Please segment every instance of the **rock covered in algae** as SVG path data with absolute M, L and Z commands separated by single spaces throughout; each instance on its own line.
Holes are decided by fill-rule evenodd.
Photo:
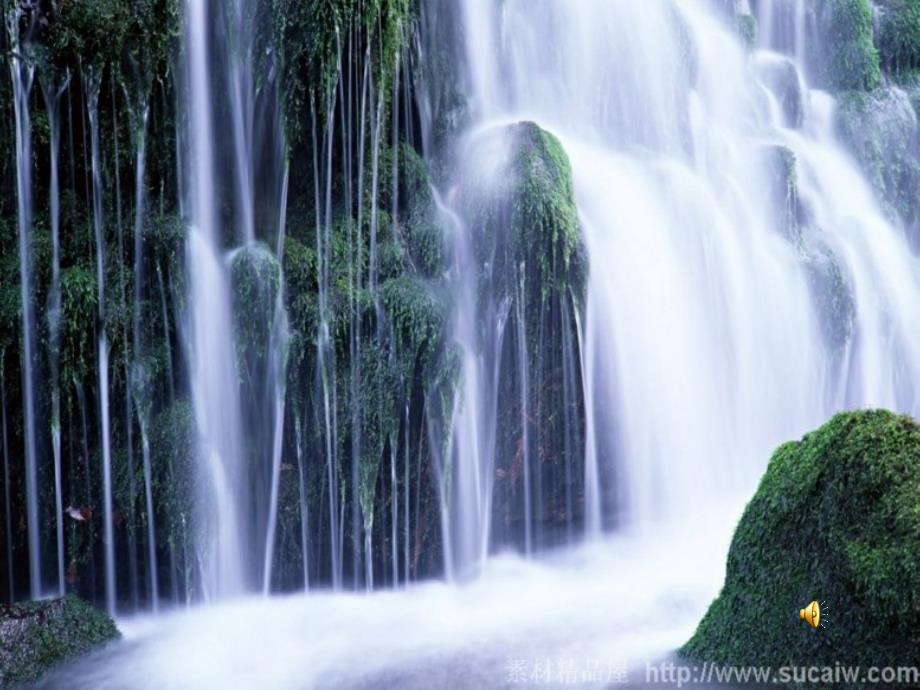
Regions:
M 0 687 L 34 680 L 51 667 L 65 660 L 84 653 L 119 636 L 117 628 L 109 616 L 74 596 L 70 595 L 59 599 L 16 603 L 11 605 L 0 606 Z
M 698 659 L 735 665 L 809 666 L 834 663 L 879 666 L 917 665 L 920 641 L 920 427 L 912 418 L 878 410 L 841 413 L 799 441 L 788 442 L 776 449 L 758 489 L 742 516 L 729 549 L 725 585 L 682 652 Z M 799 619 L 799 610 L 814 599 L 825 603 L 826 624 L 813 630 Z

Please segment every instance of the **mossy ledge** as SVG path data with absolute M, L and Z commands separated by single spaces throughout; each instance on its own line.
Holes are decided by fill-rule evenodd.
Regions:
M 36 680 L 47 670 L 63 661 L 85 653 L 94 648 L 119 637 L 119 633 L 112 618 L 73 595 L 58 599 L 17 603 L 0 607 L 0 688 Z
M 805 666 L 842 664 L 880 667 L 917 665 L 920 643 L 920 427 L 912 418 L 879 410 L 841 413 L 797 442 L 788 442 L 776 450 L 760 485 L 738 525 L 729 551 L 725 584 L 682 653 L 696 659 L 735 665 Z M 827 603 L 832 621 L 814 631 L 798 618 L 798 610 L 814 599 Z

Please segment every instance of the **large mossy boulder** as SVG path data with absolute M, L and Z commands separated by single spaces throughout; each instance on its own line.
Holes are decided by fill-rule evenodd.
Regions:
M 0 607 L 0 687 L 33 681 L 54 665 L 88 651 L 119 636 L 118 630 L 110 617 L 74 596 L 68 596 L 60 599 L 18 603 Z
M 725 585 L 682 652 L 696 659 L 734 665 L 809 666 L 841 663 L 851 665 L 892 666 L 917 665 L 920 652 L 920 426 L 910 418 L 881 410 L 840 413 L 821 428 L 777 449 L 757 491 L 740 520 L 729 551 Z M 823 602 L 829 611 L 827 624 L 813 630 L 799 618 L 799 610 L 813 600 Z
M 536 291 L 537 303 L 552 292 L 572 292 L 580 298 L 586 285 L 586 258 L 575 206 L 572 175 L 568 157 L 557 138 L 532 122 L 522 122 L 489 133 L 488 137 L 477 144 L 473 169 L 487 171 L 476 179 L 467 179 L 464 194 L 465 217 L 472 219 L 474 250 L 482 269 L 483 289 L 492 295 L 511 296 L 522 284 Z
M 461 188 L 463 216 L 468 221 L 474 262 L 478 268 L 478 307 L 482 324 L 478 348 L 498 362 L 495 369 L 498 418 L 495 432 L 496 482 L 494 489 L 493 539 L 498 543 L 510 539 L 521 544 L 528 508 L 536 525 L 532 539 L 536 548 L 551 541 L 554 535 L 583 519 L 580 489 L 569 479 L 583 473 L 584 412 L 579 388 L 581 379 L 576 347 L 579 340 L 578 321 L 583 309 L 587 278 L 587 258 L 575 203 L 573 179 L 568 156 L 557 138 L 530 121 L 492 129 L 472 142 Z

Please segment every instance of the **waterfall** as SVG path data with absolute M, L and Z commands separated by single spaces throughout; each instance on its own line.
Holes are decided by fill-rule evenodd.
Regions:
M 23 427 L 27 516 L 27 531 L 31 598 L 42 596 L 42 550 L 39 520 L 39 463 L 35 421 L 35 359 L 32 270 L 32 135 L 29 97 L 34 76 L 34 68 L 21 52 L 24 47 L 20 42 L 19 29 L 21 10 L 9 10 L 6 20 L 12 50 L 10 60 L 15 121 L 17 211 L 20 269 L 20 293 L 22 336 L 21 345 L 23 402 Z
M 100 130 L 98 102 L 102 77 L 101 70 L 95 66 L 87 66 L 83 78 L 87 94 L 87 108 L 91 143 L 92 219 L 94 231 L 97 275 L 97 295 L 99 330 L 97 344 L 98 390 L 102 467 L 103 513 L 104 578 L 106 609 L 112 614 L 116 609 L 116 576 L 111 441 L 109 392 L 109 346 L 106 322 L 106 307 L 105 273 L 106 253 L 104 230 L 102 164 L 100 154 Z
M 148 90 L 142 88 L 136 103 L 129 107 L 129 116 L 135 149 L 134 222 L 133 244 L 134 258 L 132 343 L 134 356 L 131 375 L 134 400 L 141 436 L 147 535 L 147 550 L 148 590 L 152 609 L 155 613 L 159 608 L 159 593 L 155 514 L 153 495 L 149 434 L 150 418 L 150 383 L 143 358 L 141 326 L 144 283 L 143 240 L 146 185 L 145 179 L 147 130 L 149 117 Z M 164 325 L 168 323 L 164 298 L 161 292 Z M 165 339 L 168 348 L 169 340 L 167 331 Z
M 61 314 L 60 259 L 60 214 L 59 161 L 60 139 L 59 102 L 69 84 L 70 76 L 68 71 L 60 87 L 52 76 L 41 81 L 50 131 L 49 144 L 49 202 L 52 249 L 52 269 L 50 293 L 47 314 L 49 338 L 52 410 L 51 415 L 51 425 L 54 474 L 55 518 L 57 557 L 58 595 L 63 596 L 65 589 L 65 574 L 62 483 L 59 359 Z
M 244 549 L 239 512 L 243 468 L 240 407 L 228 271 L 220 255 L 221 229 L 218 224 L 214 179 L 216 173 L 214 159 L 215 132 L 213 128 L 209 61 L 210 23 L 206 3 L 199 0 L 186 0 L 184 37 L 186 52 L 187 126 L 186 139 L 190 145 L 188 167 L 183 176 L 187 184 L 185 204 L 192 226 L 189 231 L 187 262 L 190 283 L 188 333 L 192 396 L 199 437 L 202 488 L 200 498 L 202 585 L 206 599 L 236 594 L 244 590 Z
M 572 2 L 463 0 L 463 34 L 472 118 L 467 137 L 475 143 L 488 139 L 493 158 L 500 157 L 506 123 L 529 119 L 558 136 L 571 162 L 580 222 L 591 266 L 581 348 L 587 417 L 586 530 L 596 536 L 599 524 L 642 526 L 692 513 L 694 506 L 751 490 L 773 446 L 797 436 L 842 408 L 882 406 L 917 415 L 920 405 L 911 383 L 920 375 L 918 288 L 918 263 L 899 228 L 884 216 L 868 185 L 834 136 L 832 97 L 805 85 L 803 4 L 783 3 L 793 9 L 782 31 L 765 21 L 763 44 L 749 62 L 739 38 L 702 3 L 638 3 L 625 0 Z M 479 367 L 473 359 L 462 370 L 467 404 L 456 420 L 459 495 L 483 496 L 479 469 L 487 466 L 480 443 L 496 416 Z M 804 123 L 787 121 L 775 85 L 749 66 L 782 59 L 795 68 L 794 85 L 804 86 Z M 457 532 L 469 534 L 490 515 L 482 500 L 457 500 Z M 459 301 L 458 319 L 502 323 L 466 299 Z M 772 193 L 779 159 L 793 169 L 780 198 Z M 528 502 L 525 543 L 530 544 L 534 505 Z M 490 175 L 490 160 L 478 160 L 472 174 Z M 524 439 L 524 471 L 533 470 Z M 774 16 L 767 3 L 760 4 L 765 18 Z M 479 425 L 467 418 L 477 410 Z
M 277 89 L 277 73 L 272 63 L 257 73 L 257 3 L 247 0 L 228 3 L 222 11 L 198 0 L 185 2 L 186 90 L 187 129 L 181 134 L 189 145 L 187 166 L 182 175 L 185 207 L 190 223 L 187 264 L 189 291 L 186 333 L 191 374 L 191 386 L 202 464 L 198 525 L 203 532 L 199 556 L 203 571 L 203 594 L 209 598 L 260 590 L 270 592 L 275 556 L 284 434 L 288 334 L 281 266 L 289 177 Z M 226 115 L 231 125 L 230 146 L 224 145 L 218 125 Z M 261 242 L 274 242 L 272 253 Z M 234 203 L 224 203 L 231 189 Z
M 324 118 L 326 125 L 321 140 L 317 138 L 317 106 L 311 99 L 311 128 L 313 148 L 314 196 L 314 215 L 316 231 L 316 240 L 319 328 L 316 344 L 318 385 L 322 401 L 322 419 L 329 507 L 329 540 L 333 587 L 338 590 L 342 584 L 342 550 L 344 522 L 340 512 L 337 470 L 338 458 L 336 379 L 334 352 L 330 343 L 327 297 L 329 287 L 328 266 L 330 253 L 329 240 L 331 217 L 332 162 L 334 125 L 333 109 L 335 100 L 334 95 L 330 99 L 333 104 Z M 324 176 L 320 175 L 321 156 L 326 156 L 323 166 Z M 326 183 L 324 192 L 321 183 L 324 178 Z M 325 210 L 322 204 L 321 199 L 325 199 Z
M 252 69 L 253 51 L 253 35 L 256 25 L 254 13 L 257 4 L 246 0 L 230 0 L 226 5 L 224 16 L 226 23 L 227 39 L 222 47 L 228 52 L 226 59 L 230 97 L 233 140 L 236 174 L 236 199 L 242 232 L 242 244 L 251 244 L 255 239 L 255 228 L 253 190 L 254 177 L 253 162 L 253 102 L 254 90 Z

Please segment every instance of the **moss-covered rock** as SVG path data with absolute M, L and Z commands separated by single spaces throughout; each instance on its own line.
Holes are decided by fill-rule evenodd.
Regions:
M 805 261 L 806 272 L 825 342 L 830 352 L 835 355 L 841 354 L 853 334 L 856 313 L 855 302 L 850 284 L 840 267 L 838 260 L 827 247 L 819 247 L 809 253 Z
M 580 380 L 573 348 L 578 339 L 576 322 L 584 301 L 587 273 L 587 261 L 574 200 L 574 189 L 568 156 L 557 138 L 531 122 L 524 122 L 489 132 L 469 148 L 471 174 L 463 181 L 463 214 L 468 223 L 478 272 L 478 301 L 483 323 L 478 348 L 499 357 L 496 385 L 499 415 L 496 433 L 496 475 L 493 528 L 507 531 L 494 537 L 523 543 L 526 493 L 531 492 L 533 515 L 538 524 L 532 539 L 539 546 L 541 529 L 548 534 L 571 521 L 577 502 L 568 501 L 566 482 L 561 478 L 567 468 L 577 477 L 582 456 L 583 411 L 572 381 Z M 502 334 L 484 324 L 505 324 Z M 520 372 L 527 371 L 526 382 Z
M 0 686 L 32 681 L 56 664 L 90 650 L 119 636 L 118 630 L 110 617 L 73 595 L 59 599 L 18 603 L 0 607 Z
M 446 255 L 445 226 L 431 190 L 426 163 L 412 147 L 402 143 L 397 150 L 398 197 L 397 204 L 398 216 L 396 230 L 399 235 L 405 260 L 408 264 L 403 270 L 408 269 L 428 278 L 438 277 L 444 271 Z M 381 157 L 381 167 L 384 173 L 381 177 L 381 205 L 386 208 L 392 207 L 392 149 L 387 149 Z M 385 272 L 382 266 L 381 275 Z
M 235 251 L 231 260 L 231 274 L 235 328 L 235 341 L 241 374 L 246 377 L 255 373 L 251 369 L 266 358 L 281 303 L 280 298 L 282 283 L 281 265 L 271 251 L 262 244 L 257 243 Z
M 682 652 L 696 658 L 724 664 L 786 666 L 844 663 L 854 665 L 891 666 L 916 665 L 920 638 L 920 426 L 910 418 L 883 411 L 860 411 L 839 414 L 818 430 L 777 448 L 757 491 L 740 520 L 730 548 L 724 587 Z M 825 603 L 832 621 L 814 630 L 799 619 L 798 610 L 814 599 Z
M 918 154 L 918 120 L 907 94 L 901 89 L 886 87 L 868 93 L 853 91 L 841 95 L 836 115 L 836 130 L 860 164 L 879 197 L 888 207 L 889 215 L 899 217 L 909 229 L 910 234 L 916 234 L 920 219 L 920 158 Z
M 881 76 L 878 52 L 873 42 L 873 32 L 872 13 L 869 0 L 825 0 L 817 13 L 819 39 L 815 56 L 821 66 L 819 78 L 822 84 L 835 91 L 852 90 L 871 90 L 880 84 Z
M 511 294 L 517 287 L 520 270 L 524 271 L 528 286 L 536 288 L 538 297 L 570 290 L 580 296 L 584 291 L 586 275 L 585 254 L 579 227 L 569 160 L 558 139 L 532 122 L 523 122 L 509 127 L 497 136 L 507 137 L 507 159 L 500 163 L 500 168 L 479 183 L 472 180 L 465 201 L 469 209 L 467 216 L 473 218 L 475 250 L 489 280 L 500 294 Z
M 786 146 L 771 145 L 764 147 L 765 171 L 771 183 L 772 208 L 779 214 L 776 220 L 785 238 L 797 246 L 801 246 L 802 240 L 801 222 L 803 213 L 799 197 L 798 182 L 797 160 L 794 152 Z

